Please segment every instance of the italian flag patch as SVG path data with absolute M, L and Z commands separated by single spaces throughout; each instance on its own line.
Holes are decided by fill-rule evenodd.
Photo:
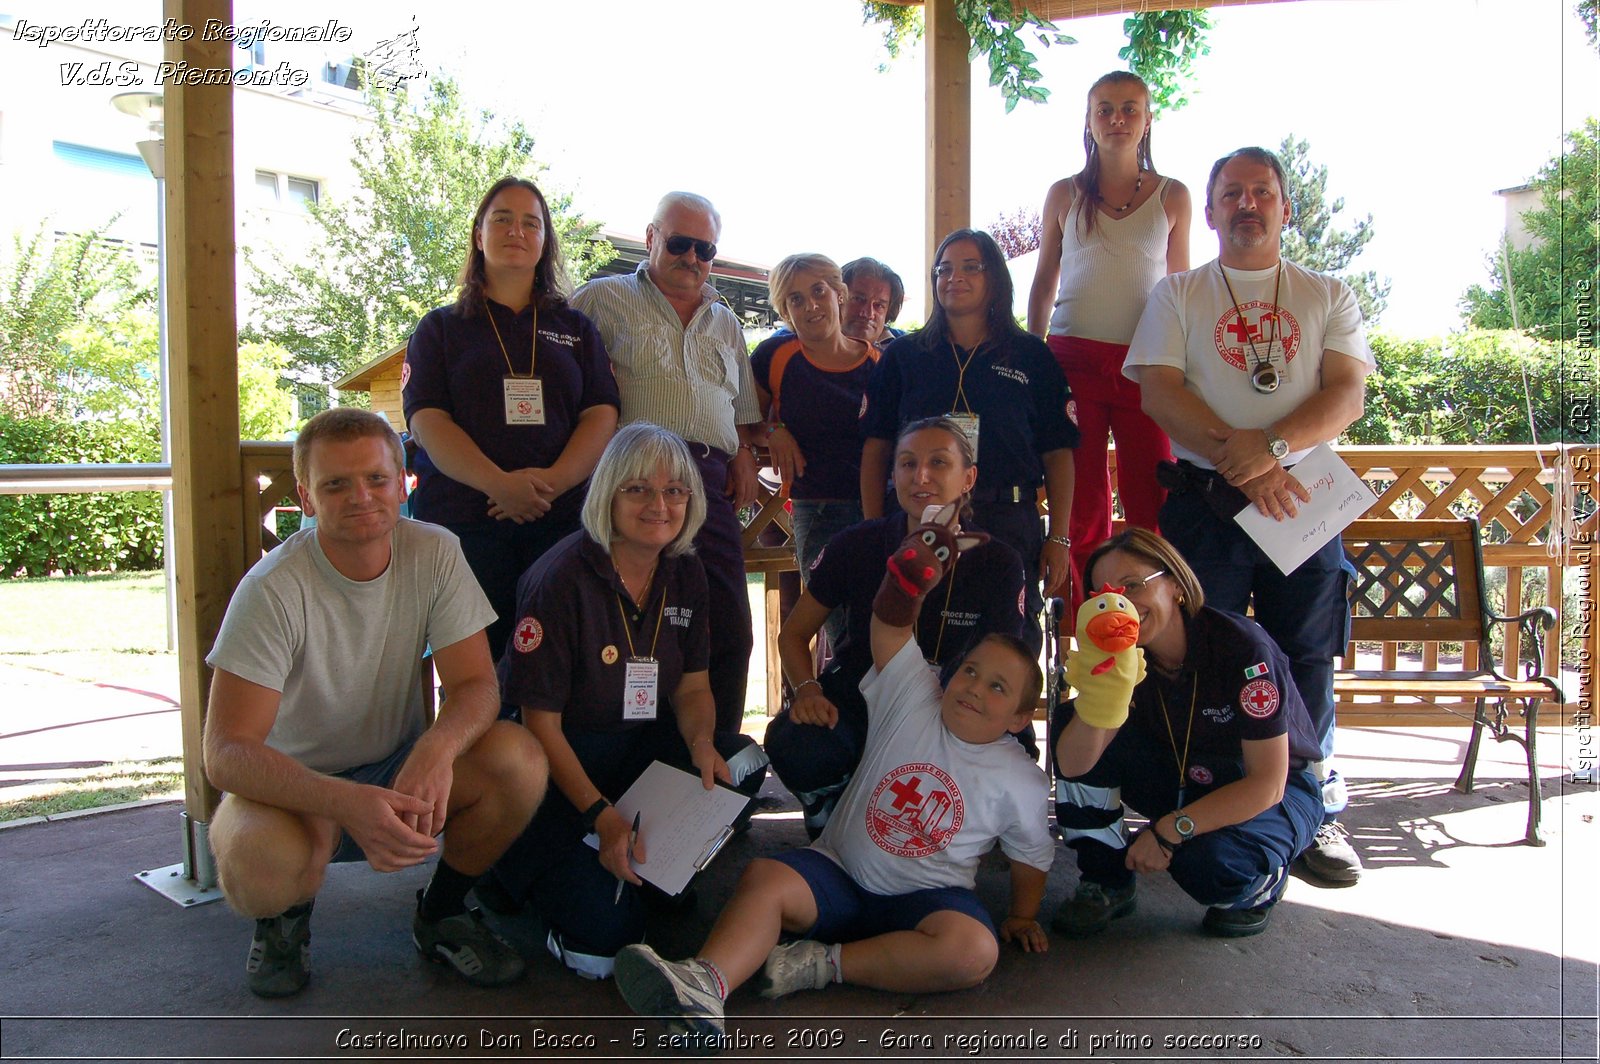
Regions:
M 1266 662 L 1260 662 L 1244 670 L 1244 675 L 1247 680 L 1263 676 L 1269 672 Z

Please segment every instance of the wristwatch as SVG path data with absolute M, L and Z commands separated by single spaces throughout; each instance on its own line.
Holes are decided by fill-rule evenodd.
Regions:
M 1271 429 L 1265 429 L 1264 432 L 1269 453 L 1274 460 L 1281 461 L 1290 453 L 1289 443 Z
M 1192 819 L 1186 814 L 1179 812 L 1175 815 L 1174 829 L 1179 838 L 1179 845 L 1193 838 L 1196 832 L 1196 827 Z
M 602 796 L 582 813 L 582 822 L 586 832 L 592 832 L 596 830 L 598 818 L 611 803 Z

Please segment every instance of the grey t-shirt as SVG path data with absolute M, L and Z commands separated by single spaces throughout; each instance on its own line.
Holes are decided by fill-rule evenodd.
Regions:
M 233 595 L 207 664 L 283 694 L 267 745 L 314 770 L 331 773 L 381 760 L 427 727 L 421 687 L 421 660 L 426 646 L 445 647 L 486 628 L 496 617 L 467 565 L 453 533 L 425 523 L 402 519 L 392 534 L 393 554 L 387 571 L 372 581 L 356 582 L 341 575 L 325 557 L 312 527 L 295 534 L 251 568 Z

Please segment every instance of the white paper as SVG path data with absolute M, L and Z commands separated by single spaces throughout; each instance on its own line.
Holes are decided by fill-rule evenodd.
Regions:
M 1364 514 L 1375 499 L 1369 488 L 1325 442 L 1311 451 L 1289 472 L 1310 492 L 1311 502 L 1296 501 L 1299 510 L 1296 516 L 1279 521 L 1263 515 L 1251 504 L 1234 517 L 1236 521 L 1286 576 L 1332 539 L 1337 539 L 1348 526 Z
M 670 895 L 678 895 L 732 832 L 730 827 L 749 801 L 746 796 L 718 785 L 707 792 L 698 774 L 691 774 L 658 761 L 652 763 L 615 805 L 623 819 L 630 825 L 636 812 L 642 812 L 639 836 L 649 860 L 632 864 L 635 872 Z M 599 838 L 592 832 L 583 840 L 598 851 Z

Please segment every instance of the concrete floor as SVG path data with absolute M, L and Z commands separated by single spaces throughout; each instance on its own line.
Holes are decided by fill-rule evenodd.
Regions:
M 1359 886 L 1333 891 L 1295 880 L 1266 935 L 1228 943 L 1197 934 L 1201 911 L 1162 876 L 1142 881 L 1139 910 L 1098 938 L 1076 943 L 1056 938 L 1045 956 L 1006 950 L 992 978 L 973 991 L 907 996 L 839 986 L 770 1003 L 744 991 L 729 1002 L 730 1060 L 746 1056 L 1148 1060 L 1152 1059 L 1595 1060 L 1599 939 L 1595 907 L 1600 798 L 1593 785 L 1565 783 L 1578 737 L 1553 728 L 1541 737 L 1547 847 L 1520 845 L 1527 803 L 1514 746 L 1487 749 L 1478 791 L 1462 796 L 1451 788 L 1465 729 L 1343 730 L 1339 741 L 1354 792 L 1347 819 L 1369 872 Z M 241 982 L 250 926 L 218 903 L 184 909 L 136 881 L 133 873 L 179 859 L 179 805 L 168 803 L 0 830 L 0 1059 L 372 1059 L 397 1056 L 597 1059 L 658 1053 L 659 1024 L 630 1017 L 613 987 L 570 978 L 545 951 L 534 918 L 494 919 L 531 960 L 529 978 L 510 989 L 479 992 L 419 960 L 409 940 L 409 910 L 426 869 L 382 876 L 362 866 L 337 867 L 317 904 L 312 985 L 293 1001 L 270 1003 L 251 997 Z M 717 859 L 692 914 L 661 915 L 649 938 L 668 956 L 692 952 L 747 859 L 804 842 L 788 795 L 769 783 L 773 808 Z M 999 861 L 984 866 L 979 889 L 993 909 L 1004 912 L 1007 873 Z M 1047 910 L 1070 894 L 1077 874 L 1066 858 L 1052 871 Z M 365 1035 L 409 1038 L 399 1044 L 355 1041 Z

